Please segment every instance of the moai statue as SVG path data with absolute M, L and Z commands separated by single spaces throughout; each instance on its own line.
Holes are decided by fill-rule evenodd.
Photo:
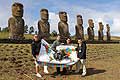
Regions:
M 12 39 L 19 39 L 17 40 L 21 39 L 24 39 L 24 19 L 22 19 L 24 10 L 23 9 L 23 5 L 20 3 L 14 3 L 12 6 L 12 16 L 13 17 L 9 18 L 8 22 L 9 34 L 9 38 Z
M 59 33 L 61 37 L 61 39 L 65 39 L 70 36 L 69 29 L 67 21 L 68 21 L 67 14 L 66 12 L 59 12 L 60 23 L 59 21 L 58 26 Z
M 81 15 L 77 15 L 77 25 L 75 27 L 76 33 L 76 37 L 77 39 L 80 38 L 83 40 L 84 40 L 84 31 L 83 24 L 83 20 Z
M 89 19 L 88 21 L 89 27 L 87 28 L 88 40 L 93 41 L 94 41 L 94 24 L 92 19 Z
M 109 24 L 106 24 L 107 32 L 106 30 L 107 40 L 108 41 L 112 40 L 111 39 L 110 32 L 110 28 Z
M 41 20 L 38 21 L 38 33 L 40 37 L 44 37 L 49 38 L 50 34 L 50 25 L 48 21 L 49 17 L 49 14 L 47 9 L 42 9 L 40 10 Z
M 98 40 L 103 40 L 104 36 L 103 32 L 104 26 L 102 23 L 103 22 L 99 22 L 99 26 L 98 35 Z

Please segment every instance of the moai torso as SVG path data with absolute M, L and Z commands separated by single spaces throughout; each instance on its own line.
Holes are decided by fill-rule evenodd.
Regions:
M 50 25 L 48 21 L 49 16 L 48 11 L 47 9 L 41 9 L 40 13 L 41 15 L 41 20 L 38 21 L 38 28 L 39 32 L 38 33 L 40 37 L 44 37 L 48 38 L 50 35 Z
M 103 32 L 104 26 L 102 23 L 103 22 L 99 22 L 99 26 L 98 35 L 98 40 L 103 40 L 104 36 Z
M 76 37 L 77 39 L 80 38 L 83 40 L 84 40 L 84 31 L 83 24 L 83 20 L 81 15 L 77 15 L 77 25 L 75 27 L 76 33 Z
M 70 36 L 69 29 L 67 21 L 67 13 L 65 12 L 59 12 L 60 23 L 59 21 L 58 26 L 59 33 L 61 37 L 61 39 L 65 39 Z
M 107 41 L 110 41 L 111 39 L 110 33 L 110 29 L 109 24 L 106 24 L 106 29 L 107 27 L 106 36 L 107 34 L 106 38 L 107 36 Z
M 12 39 L 24 39 L 24 20 L 22 19 L 23 15 L 23 5 L 20 3 L 14 3 L 12 6 L 12 16 L 14 17 L 9 18 L 8 22 L 9 34 L 9 38 Z
M 92 19 L 89 19 L 88 21 L 89 27 L 87 28 L 88 40 L 93 41 L 94 39 L 94 24 Z

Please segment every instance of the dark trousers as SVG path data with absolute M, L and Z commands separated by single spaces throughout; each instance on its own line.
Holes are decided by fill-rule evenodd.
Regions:
M 66 67 L 64 67 L 63 70 L 64 73 L 68 72 L 67 71 Z
M 57 73 L 60 73 L 60 67 L 56 67 Z M 63 68 L 63 69 L 64 74 L 65 73 L 67 72 L 66 67 Z
M 60 67 L 56 67 L 57 73 L 60 73 Z

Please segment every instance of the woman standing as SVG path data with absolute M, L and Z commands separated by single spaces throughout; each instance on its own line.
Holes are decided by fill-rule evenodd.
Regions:
M 77 41 L 78 41 L 77 50 L 77 56 L 80 60 L 77 62 L 76 67 L 76 71 L 74 72 L 78 73 L 80 70 L 80 63 L 82 66 L 82 76 L 85 76 L 86 74 L 86 68 L 85 64 L 86 58 L 86 50 L 87 46 L 86 48 L 86 42 L 79 38 Z

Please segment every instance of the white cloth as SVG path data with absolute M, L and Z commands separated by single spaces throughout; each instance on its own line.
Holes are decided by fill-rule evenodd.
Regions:
M 75 47 L 71 45 L 60 45 L 56 47 L 56 51 L 57 49 L 58 51 L 62 49 L 70 48 L 71 49 L 75 49 Z
M 49 50 L 50 49 L 50 45 L 43 39 L 41 41 L 41 47 L 38 59 L 37 60 L 42 62 L 46 62 L 56 64 L 67 64 L 71 65 L 77 62 L 78 61 L 76 51 L 72 51 L 72 53 L 70 55 L 71 60 L 69 59 L 64 59 L 60 61 L 56 61 L 55 59 L 51 60 L 51 56 L 52 58 L 54 53 L 56 53 L 52 50 L 51 49 L 50 53 L 46 53 L 46 49 L 44 45 L 45 45 L 49 46 Z M 76 47 L 73 46 L 64 45 L 56 47 L 59 49 L 63 48 L 67 49 L 66 48 L 74 49 Z M 72 63 L 71 61 L 72 59 Z
M 46 50 L 45 46 L 43 46 L 43 38 L 41 42 L 41 47 L 38 59 L 38 61 L 47 62 L 51 61 L 50 60 L 50 59 L 46 51 Z
M 46 54 L 42 54 L 44 55 L 40 55 L 38 59 L 38 61 L 45 62 L 49 62 L 50 60 L 49 56 Z
M 75 50 L 75 46 L 69 45 L 59 45 L 61 46 L 57 46 L 56 49 L 56 50 L 61 51 L 59 50 L 64 50 L 68 48 L 72 50 L 73 50 L 75 51 L 71 51 L 70 56 L 68 56 L 71 60 L 76 62 L 78 60 L 76 51 Z
M 79 61 L 78 60 L 77 56 L 76 51 L 72 51 L 72 52 L 69 57 L 71 60 L 77 62 L 75 61 Z
M 39 56 L 46 54 L 46 50 L 45 45 L 44 47 L 41 43 L 41 46 Z

